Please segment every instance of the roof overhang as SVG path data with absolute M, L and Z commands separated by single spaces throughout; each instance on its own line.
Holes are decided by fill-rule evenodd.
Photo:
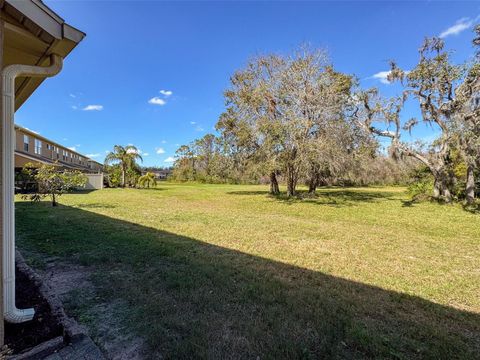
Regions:
M 41 66 L 48 66 L 50 54 L 56 54 L 64 58 L 71 52 L 84 37 L 84 33 L 65 23 L 65 21 L 39 0 L 0 0 L 0 15 L 4 23 L 4 52 L 3 65 L 18 64 Z M 23 77 L 16 80 L 15 109 L 20 107 L 44 80 L 44 78 Z

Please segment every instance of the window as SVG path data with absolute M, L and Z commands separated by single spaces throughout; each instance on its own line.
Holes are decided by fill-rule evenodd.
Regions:
M 37 154 L 41 155 L 42 149 L 42 142 L 40 140 L 36 139 L 35 140 L 35 154 Z
M 26 153 L 27 152 L 29 151 L 29 139 L 28 135 L 24 135 L 23 138 L 24 142 L 23 149 Z
M 51 145 L 47 143 L 46 146 L 47 150 L 52 150 L 52 145 Z

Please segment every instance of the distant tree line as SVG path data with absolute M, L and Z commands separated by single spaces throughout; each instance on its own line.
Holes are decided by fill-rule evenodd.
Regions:
M 419 61 L 413 69 L 405 71 L 392 61 L 388 81 L 398 82 L 403 89 L 399 97 L 383 98 L 376 88 L 362 89 L 354 76 L 336 71 L 324 51 L 303 47 L 288 56 L 272 55 L 260 56 L 250 61 L 245 68 L 234 73 L 230 80 L 230 86 L 224 93 L 226 109 L 216 124 L 217 136 L 210 134 L 178 148 L 172 178 L 179 181 L 254 183 L 267 180 L 272 194 L 279 194 L 279 181 L 285 183 L 288 197 L 296 194 L 298 184 L 307 184 L 310 193 L 315 193 L 316 187 L 324 185 L 356 185 L 400 183 L 421 181 L 423 185 L 416 188 L 430 191 L 433 198 L 449 202 L 454 198 L 465 198 L 468 203 L 474 202 L 478 184 L 475 179 L 478 175 L 480 162 L 480 70 L 479 56 L 462 64 L 454 64 L 441 38 L 427 38 L 419 51 Z M 402 136 L 418 127 L 422 123 L 430 125 L 430 131 L 441 134 L 431 143 L 402 141 Z M 401 120 L 407 100 L 417 102 L 422 117 Z M 389 141 L 388 154 L 380 150 L 380 137 Z M 480 46 L 480 26 L 475 31 L 474 46 Z

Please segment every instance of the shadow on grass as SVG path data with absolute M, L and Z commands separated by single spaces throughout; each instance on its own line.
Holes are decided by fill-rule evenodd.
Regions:
M 94 282 L 97 288 L 96 296 L 86 300 L 88 304 L 113 303 L 118 300 L 127 305 L 116 314 L 127 328 L 146 340 L 146 358 L 216 358 L 221 359 L 338 358 L 453 359 L 457 358 L 472 359 L 480 355 L 480 315 L 437 304 L 418 297 L 387 290 L 205 243 L 199 240 L 115 219 L 76 208 L 61 206 L 53 208 L 46 204 L 16 203 L 19 248 L 34 253 L 92 267 L 95 271 Z M 83 306 L 80 318 L 92 318 L 91 306 Z
M 93 192 L 98 191 L 98 189 L 83 189 L 79 190 L 76 190 L 67 192 L 70 194 L 77 195 L 84 195 Z
M 74 206 L 77 208 L 81 208 L 90 209 L 101 208 L 108 209 L 117 208 L 117 206 L 111 204 L 101 203 L 81 203 Z
M 473 214 L 480 214 L 480 202 L 475 203 L 477 204 L 463 204 L 463 208 L 464 210 Z
M 305 202 L 319 205 L 346 206 L 353 205 L 358 202 L 375 202 L 383 199 L 388 200 L 392 200 L 396 194 L 391 192 L 387 192 L 371 190 L 367 190 L 360 188 L 357 190 L 345 190 L 341 188 L 333 187 L 328 187 L 326 188 L 319 188 L 314 195 L 310 194 L 305 190 L 298 190 L 297 195 L 293 197 L 289 197 L 283 192 L 278 195 L 272 195 L 267 191 L 235 191 L 227 192 L 227 194 L 234 195 L 241 195 L 248 196 L 261 195 L 276 199 L 287 204 L 293 204 L 299 202 Z
M 155 187 L 153 188 L 135 188 L 136 190 L 145 191 L 163 191 L 167 189 L 160 187 Z

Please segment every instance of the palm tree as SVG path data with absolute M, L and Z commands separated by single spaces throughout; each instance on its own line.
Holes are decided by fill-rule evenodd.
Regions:
M 143 175 L 140 177 L 138 182 L 140 187 L 147 187 L 145 188 L 155 187 L 157 184 L 156 177 L 155 179 L 155 174 L 151 173 L 152 172 L 147 172 L 147 173 Z
M 116 163 L 120 164 L 122 172 L 121 186 L 125 188 L 125 175 L 128 168 L 134 165 L 137 159 L 144 161 L 140 155 L 138 150 L 135 146 L 131 145 L 123 146 L 119 145 L 115 145 L 113 151 L 107 154 L 105 158 L 105 164 Z

